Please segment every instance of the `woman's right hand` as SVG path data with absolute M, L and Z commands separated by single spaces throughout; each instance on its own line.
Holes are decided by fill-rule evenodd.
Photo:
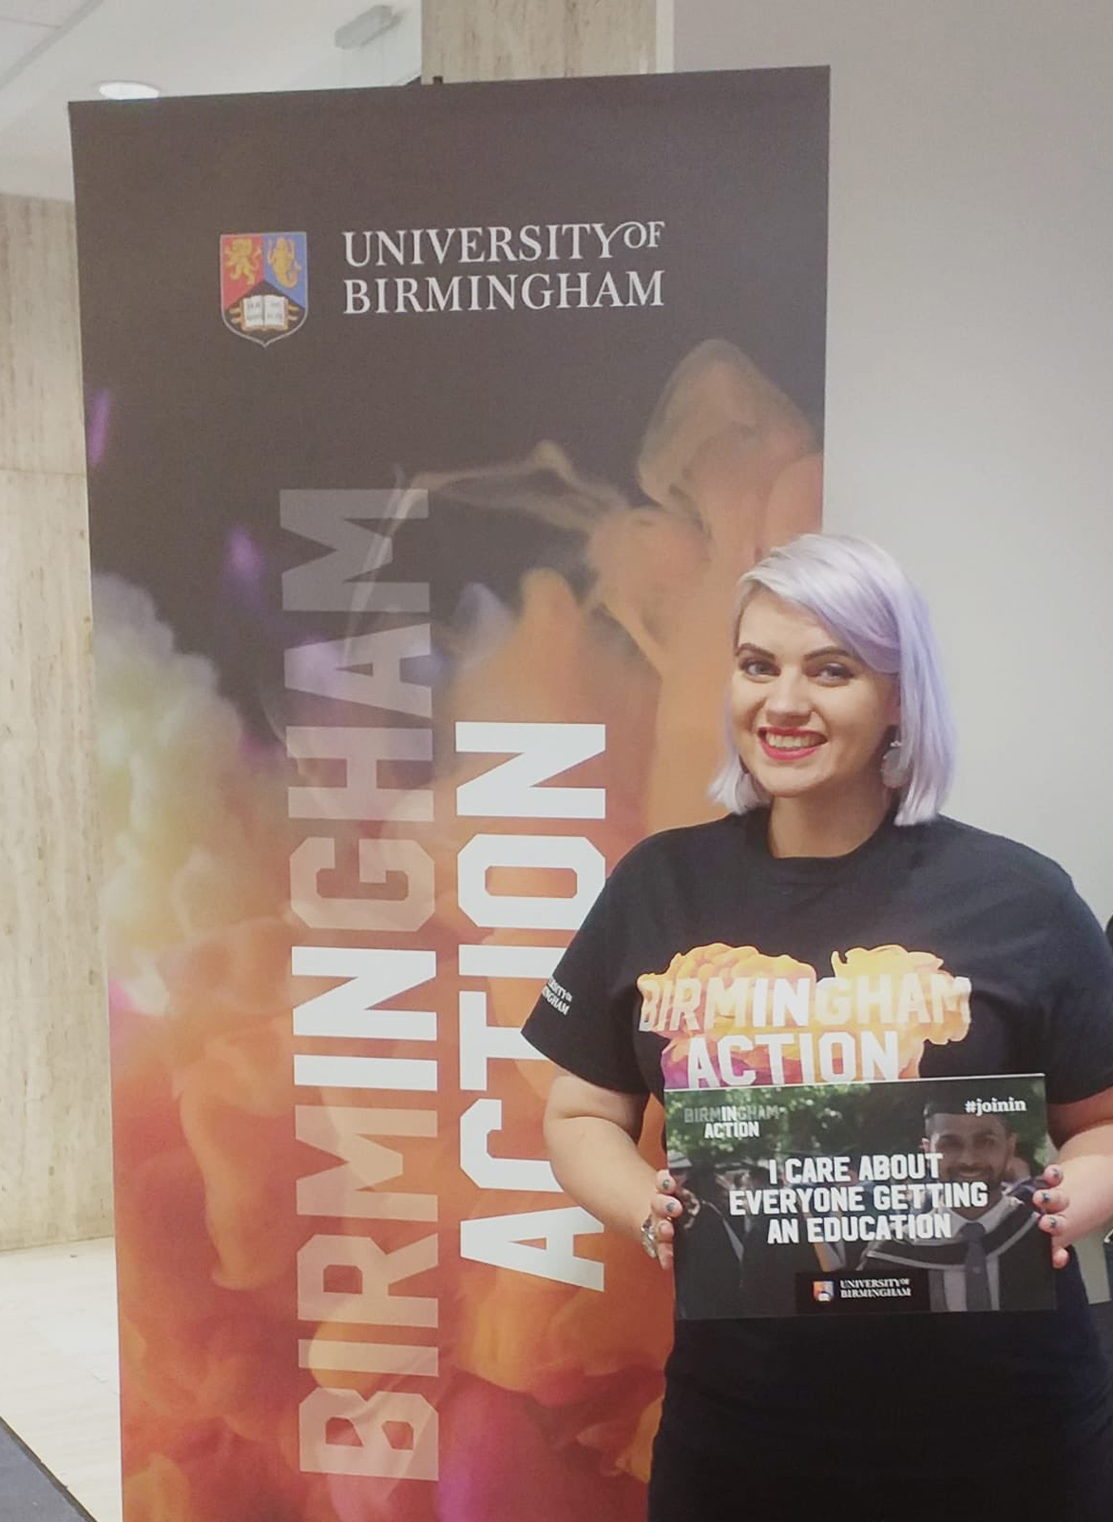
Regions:
M 678 1185 L 666 1169 L 657 1173 L 655 1192 L 651 1200 L 649 1216 L 652 1232 L 656 1245 L 657 1260 L 661 1268 L 667 1270 L 673 1266 L 675 1238 L 686 1210 L 694 1214 L 699 1205 L 690 1192 Z

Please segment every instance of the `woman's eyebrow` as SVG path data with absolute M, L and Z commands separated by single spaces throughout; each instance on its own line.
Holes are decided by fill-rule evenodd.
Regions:
M 852 660 L 856 659 L 852 653 L 841 647 L 835 646 L 826 646 L 810 652 L 804 659 L 811 660 L 826 656 L 838 656 Z
M 837 656 L 852 660 L 856 659 L 851 652 L 837 646 L 826 646 L 812 651 L 805 655 L 804 660 L 811 661 L 822 657 Z M 736 648 L 736 656 L 746 652 L 773 661 L 777 659 L 771 652 L 750 642 L 742 642 Z

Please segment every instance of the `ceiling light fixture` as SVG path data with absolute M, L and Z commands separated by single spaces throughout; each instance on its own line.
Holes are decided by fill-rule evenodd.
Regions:
M 337 48 L 345 51 L 364 46 L 392 28 L 400 19 L 400 12 L 389 4 L 377 4 L 358 15 L 335 32 L 334 43 Z
M 158 87 L 138 81 L 116 80 L 102 83 L 97 87 L 100 95 L 106 99 L 117 101 L 145 100 L 159 97 L 162 93 Z

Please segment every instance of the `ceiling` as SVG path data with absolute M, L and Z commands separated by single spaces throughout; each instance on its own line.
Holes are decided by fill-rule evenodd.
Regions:
M 182 95 L 403 84 L 420 73 L 420 0 L 394 0 L 392 23 L 378 38 L 343 50 L 334 41 L 336 31 L 369 8 L 369 0 L 190 0 L 186 6 L 178 0 L 0 0 L 0 193 L 72 198 L 67 102 L 97 97 L 97 84 L 107 80 L 137 80 L 158 86 L 165 95 Z

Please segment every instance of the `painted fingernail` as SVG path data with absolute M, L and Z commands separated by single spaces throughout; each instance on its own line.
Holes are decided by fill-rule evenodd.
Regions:
M 660 1182 L 660 1189 L 664 1192 L 670 1192 L 673 1187 L 673 1182 L 671 1178 L 665 1175 Z
M 1046 1217 L 1049 1226 L 1052 1230 L 1056 1230 L 1059 1228 L 1060 1222 L 1059 1218 L 1053 1214 Z
M 1050 1202 L 1051 1196 L 1050 1192 L 1045 1190 L 1040 1193 L 1039 1198 L 1045 1204 Z
M 670 1215 L 676 1215 L 680 1213 L 681 1207 L 678 1201 L 670 1200 L 667 1204 L 667 1210 Z

